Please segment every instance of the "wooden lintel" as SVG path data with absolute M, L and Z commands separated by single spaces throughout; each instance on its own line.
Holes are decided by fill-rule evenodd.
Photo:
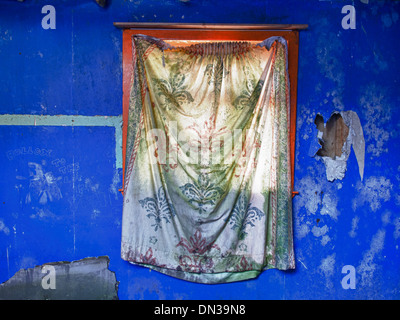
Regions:
M 257 31 L 268 30 L 285 30 L 289 31 L 298 30 L 303 30 L 308 28 L 308 24 L 217 24 L 195 23 L 188 24 L 184 23 L 149 23 L 127 22 L 114 22 L 114 26 L 121 29 L 146 29 L 144 30 L 153 29 L 175 29 L 208 30 L 247 30 L 252 31 L 259 30 Z

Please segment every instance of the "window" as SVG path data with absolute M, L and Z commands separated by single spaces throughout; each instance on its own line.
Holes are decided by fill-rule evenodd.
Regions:
M 295 268 L 291 201 L 293 187 L 298 39 L 298 30 L 271 31 L 259 26 L 253 26 L 215 25 L 167 25 L 153 25 L 148 28 L 124 30 L 123 64 L 124 174 L 124 201 L 122 227 L 121 258 L 131 263 L 151 268 L 174 277 L 201 283 L 219 283 L 244 280 L 257 277 L 263 270 L 273 268 L 286 270 Z
M 290 80 L 290 135 L 292 188 L 293 190 L 294 178 L 295 146 L 296 124 L 297 86 L 298 63 L 299 31 L 307 28 L 307 25 L 268 25 L 206 24 L 185 24 L 153 23 L 123 23 L 115 22 L 115 26 L 123 29 L 123 186 L 125 172 L 127 121 L 129 105 L 129 99 L 132 76 L 132 36 L 136 34 L 148 35 L 165 40 L 194 40 L 217 41 L 262 41 L 273 36 L 280 36 L 286 39 L 288 46 L 289 78 Z M 293 196 L 298 192 L 294 191 Z

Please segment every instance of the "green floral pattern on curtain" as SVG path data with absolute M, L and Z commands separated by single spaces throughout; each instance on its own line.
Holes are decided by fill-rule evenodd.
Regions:
M 133 78 L 130 99 L 123 211 L 121 257 L 131 263 L 148 267 L 177 278 L 204 283 L 219 283 L 244 280 L 256 277 L 264 270 L 274 268 L 285 270 L 295 268 L 293 248 L 290 165 L 288 132 L 289 98 L 285 41 L 275 41 L 271 47 L 255 46 L 246 42 L 200 43 L 189 46 L 172 47 L 162 40 L 145 36 L 133 36 Z

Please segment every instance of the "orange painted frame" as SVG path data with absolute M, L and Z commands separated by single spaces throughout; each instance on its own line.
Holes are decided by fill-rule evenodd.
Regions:
M 297 87 L 299 32 L 297 29 L 280 30 L 261 30 L 257 28 L 249 30 L 231 29 L 219 29 L 214 27 L 210 29 L 205 28 L 177 28 L 175 27 L 170 29 L 166 28 L 157 28 L 151 29 L 143 28 L 132 28 L 123 30 L 123 128 L 122 132 L 123 136 L 123 176 L 122 185 L 124 185 L 125 171 L 126 145 L 127 129 L 129 106 L 129 99 L 132 76 L 132 36 L 135 34 L 142 34 L 168 40 L 204 40 L 237 41 L 261 41 L 273 36 L 280 36 L 286 39 L 288 44 L 288 65 L 290 84 L 290 108 L 291 112 L 290 117 L 290 147 L 292 191 L 294 184 L 295 141 L 296 133 Z M 292 196 L 298 194 L 298 191 L 293 191 Z M 123 193 L 123 188 L 118 191 Z

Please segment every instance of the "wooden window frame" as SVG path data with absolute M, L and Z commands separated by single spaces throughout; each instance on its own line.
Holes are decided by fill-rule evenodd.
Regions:
M 294 186 L 295 139 L 296 135 L 297 86 L 298 66 L 299 38 L 299 30 L 305 30 L 308 26 L 303 24 L 291 25 L 253 25 L 231 24 L 182 24 L 160 23 L 131 23 L 115 22 L 114 25 L 119 28 L 123 29 L 122 59 L 123 71 L 123 123 L 122 134 L 123 170 L 122 185 L 124 185 L 126 160 L 126 143 L 128 123 L 129 101 L 133 68 L 132 67 L 132 36 L 136 34 L 141 34 L 150 36 L 165 40 L 232 41 L 262 41 L 273 36 L 280 36 L 286 39 L 288 46 L 288 69 L 290 84 L 290 124 L 289 128 L 290 144 L 291 174 L 291 178 L 292 190 Z M 293 196 L 299 193 L 297 191 L 291 191 Z M 123 187 L 119 191 L 123 194 Z

